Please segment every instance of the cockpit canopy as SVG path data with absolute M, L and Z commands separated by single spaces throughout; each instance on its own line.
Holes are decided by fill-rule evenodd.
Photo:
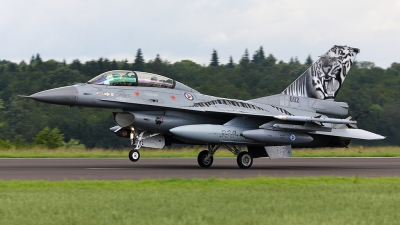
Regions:
M 176 83 L 175 81 L 169 78 L 159 75 L 150 73 L 134 71 L 114 70 L 115 71 L 110 71 L 99 75 L 92 79 L 87 82 L 89 84 L 105 85 L 116 86 L 136 86 L 153 87 L 170 88 L 174 88 Z

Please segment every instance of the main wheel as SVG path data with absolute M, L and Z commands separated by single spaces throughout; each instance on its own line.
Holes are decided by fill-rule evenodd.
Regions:
M 129 154 L 129 159 L 133 162 L 135 162 L 139 160 L 140 158 L 140 153 L 136 150 L 134 149 L 130 151 Z
M 250 153 L 246 152 L 241 152 L 237 157 L 237 163 L 239 167 L 243 169 L 247 169 L 251 167 L 253 162 L 253 158 Z
M 208 156 L 209 152 L 208 150 L 204 150 L 200 152 L 198 156 L 198 164 L 202 167 L 210 167 L 212 165 L 213 161 L 213 156 Z

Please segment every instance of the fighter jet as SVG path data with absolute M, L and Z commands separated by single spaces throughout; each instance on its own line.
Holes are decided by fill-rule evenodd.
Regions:
M 357 128 L 357 120 L 348 115 L 348 103 L 334 101 L 360 49 L 335 45 L 324 54 L 290 85 L 279 94 L 245 101 L 211 96 L 203 94 L 182 83 L 161 75 L 136 71 L 116 70 L 103 73 L 84 83 L 42 91 L 25 97 L 47 103 L 71 106 L 95 107 L 117 109 L 113 114 L 116 125 L 109 130 L 121 137 L 129 138 L 133 148 L 129 153 L 129 158 L 133 163 L 140 159 L 140 147 L 160 148 L 173 143 L 182 143 L 190 145 L 208 145 L 207 149 L 200 152 L 197 159 L 201 167 L 210 167 L 213 162 L 213 155 L 222 145 L 237 156 L 237 165 L 245 170 L 253 165 L 253 158 L 267 157 L 271 159 L 292 157 L 292 148 L 348 147 L 351 139 L 379 140 L 386 137 Z

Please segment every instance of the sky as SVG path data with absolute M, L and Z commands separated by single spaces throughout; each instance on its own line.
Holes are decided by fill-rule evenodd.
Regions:
M 272 54 L 279 60 L 287 62 L 293 57 L 297 57 L 303 63 L 309 54 L 314 60 L 335 45 L 345 45 L 360 48 L 357 60 L 374 62 L 376 66 L 387 68 L 394 62 L 400 62 L 400 0 L 375 0 L 353 1 L 343 0 L 327 1 L 313 0 L 309 1 L 287 0 L 229 0 L 224 1 L 214 0 L 122 0 L 59 0 L 0 0 L 0 58 L 16 62 L 29 61 L 32 55 L 39 53 L 43 60 L 54 59 L 58 61 L 66 60 L 69 64 L 74 58 L 83 61 L 101 58 L 133 61 L 139 47 L 146 61 L 154 59 L 158 53 L 162 59 L 174 62 L 187 59 L 205 65 L 209 65 L 213 48 L 217 51 L 220 63 L 226 64 L 231 56 L 236 64 L 248 49 L 250 56 L 262 46 L 266 54 Z

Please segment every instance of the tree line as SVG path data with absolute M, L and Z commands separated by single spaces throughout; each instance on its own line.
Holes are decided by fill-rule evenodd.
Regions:
M 0 61 L 0 139 L 12 143 L 33 143 L 36 136 L 47 127 L 51 130 L 57 128 L 63 136 L 64 143 L 69 143 L 71 139 L 79 142 L 90 148 L 98 147 L 105 148 L 123 148 L 129 146 L 128 140 L 118 137 L 107 130 L 114 125 L 111 110 L 106 109 L 102 110 L 87 108 L 50 105 L 18 97 L 18 95 L 29 95 L 44 90 L 79 83 L 83 83 L 104 72 L 117 69 L 142 71 L 163 75 L 181 82 L 204 94 L 245 100 L 280 93 L 309 67 L 313 61 L 309 55 L 302 63 L 294 56 L 287 62 L 279 61 L 271 54 L 266 55 L 262 46 L 250 56 L 247 49 L 238 62 L 234 62 L 232 55 L 227 64 L 220 64 L 216 49 L 212 51 L 209 65 L 201 65 L 189 60 L 184 60 L 173 63 L 158 56 L 146 62 L 143 57 L 143 52 L 139 49 L 134 60 L 130 61 L 126 60 L 118 61 L 105 58 L 82 62 L 78 58 L 69 63 L 62 61 L 51 60 L 43 61 L 39 54 L 32 56 L 29 62 L 15 63 L 4 59 Z M 366 142 L 354 141 L 355 144 L 373 145 L 400 145 L 400 102 L 399 98 L 400 70 L 400 63 L 394 63 L 387 69 L 378 68 L 371 62 L 355 62 L 338 94 L 336 101 L 344 101 L 350 104 L 350 115 L 359 117 L 358 124 L 360 128 L 388 136 L 387 140 Z

